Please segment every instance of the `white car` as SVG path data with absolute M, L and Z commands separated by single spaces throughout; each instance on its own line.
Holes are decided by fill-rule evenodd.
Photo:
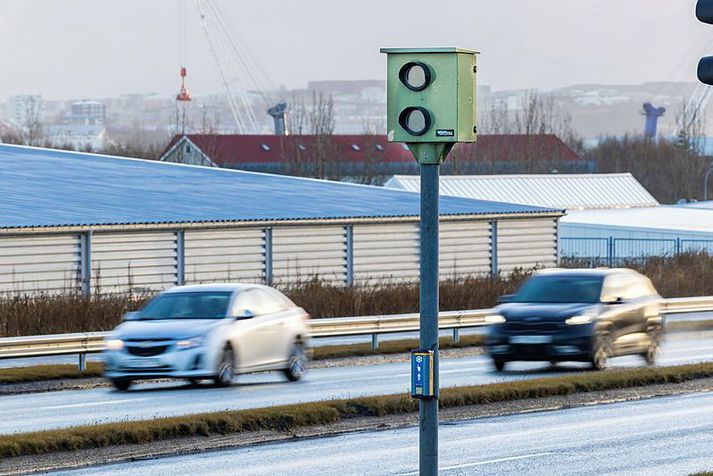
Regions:
M 237 374 L 252 372 L 281 370 L 291 382 L 299 380 L 307 369 L 308 327 L 309 314 L 274 288 L 253 284 L 210 284 L 174 287 L 157 295 L 139 311 L 126 314 L 123 324 L 118 326 L 106 340 L 104 353 L 105 375 L 118 390 L 127 390 L 134 380 L 160 378 L 179 378 L 197 382 L 204 379 L 213 379 L 218 386 L 228 386 Z

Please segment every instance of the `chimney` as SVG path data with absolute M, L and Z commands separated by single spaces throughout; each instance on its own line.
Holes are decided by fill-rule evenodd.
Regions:
M 274 121 L 274 125 L 275 135 L 281 136 L 285 136 L 289 135 L 286 119 L 287 119 L 287 102 L 281 102 L 276 105 L 268 109 L 268 114 L 272 116 Z

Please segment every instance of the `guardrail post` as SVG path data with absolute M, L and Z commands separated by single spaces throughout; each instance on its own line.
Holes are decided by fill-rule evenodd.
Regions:
M 491 234 L 491 260 L 490 275 L 493 280 L 497 279 L 499 270 L 498 267 L 498 223 L 495 219 L 490 222 Z
M 372 350 L 377 350 L 378 348 L 379 343 L 378 340 L 378 334 L 374 333 L 373 335 L 372 333 L 371 346 Z
M 614 237 L 610 236 L 608 240 L 607 261 L 610 268 L 614 266 L 615 243 L 614 238 Z
M 354 270 L 353 247 L 353 225 L 345 225 L 345 236 L 346 270 L 346 286 L 352 286 L 354 282 Z
M 459 328 L 453 328 L 452 333 L 453 331 L 453 335 L 452 338 L 454 343 L 455 343 L 459 342 L 460 338 Z
M 85 372 L 86 370 L 86 354 L 84 353 L 80 353 L 79 355 L 78 364 L 78 368 L 79 372 Z
M 675 249 L 675 255 L 680 255 L 682 251 L 681 240 L 680 236 L 679 238 L 676 238 Z
M 176 244 L 176 285 L 180 286 L 185 284 L 185 234 L 184 230 L 179 230 L 175 232 Z
M 555 242 L 556 250 L 555 248 L 556 256 L 556 266 L 560 267 L 561 263 L 561 255 L 562 253 L 560 239 L 561 239 L 560 234 L 559 220 L 555 218 L 554 222 L 555 226 Z
M 264 256 L 265 278 L 265 283 L 272 286 L 273 280 L 273 230 L 270 226 L 264 229 Z
M 80 284 L 81 294 L 88 297 L 91 293 L 92 254 L 91 250 L 92 232 L 90 229 L 89 231 L 85 232 L 80 235 Z

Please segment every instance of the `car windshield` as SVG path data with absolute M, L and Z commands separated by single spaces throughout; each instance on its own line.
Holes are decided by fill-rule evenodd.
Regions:
M 142 310 L 140 316 L 140 320 L 187 319 L 220 319 L 226 317 L 231 296 L 231 292 L 189 292 L 185 293 L 168 293 L 159 295 L 150 301 Z
M 525 282 L 511 300 L 512 302 L 535 303 L 594 303 L 599 302 L 603 280 L 603 277 L 591 276 L 535 276 Z

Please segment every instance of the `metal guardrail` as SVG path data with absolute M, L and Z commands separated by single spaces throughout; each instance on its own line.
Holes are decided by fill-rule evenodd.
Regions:
M 101 352 L 104 346 L 103 340 L 110 333 L 102 332 L 83 333 L 0 338 L 0 359 L 36 357 L 79 354 L 79 369 L 84 371 L 87 354 Z M 408 314 L 314 319 L 310 321 L 312 338 L 340 337 L 364 335 L 372 335 L 372 348 L 378 348 L 378 334 L 411 332 L 419 330 L 419 313 Z M 460 329 L 477 327 L 485 325 L 485 318 L 492 310 L 443 311 L 439 315 L 439 329 L 444 330 L 452 330 L 454 340 L 458 341 Z M 664 314 L 674 314 L 713 311 L 713 296 L 674 298 L 664 300 Z
M 699 297 L 695 297 L 673 298 L 665 299 L 664 314 L 675 314 L 699 312 L 713 311 L 713 296 L 703 296 Z

